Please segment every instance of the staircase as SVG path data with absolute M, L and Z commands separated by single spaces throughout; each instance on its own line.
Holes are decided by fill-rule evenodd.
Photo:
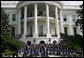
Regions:
M 71 36 L 61 35 L 63 39 L 59 44 L 55 45 L 52 44 L 52 45 L 46 45 L 46 49 L 48 49 L 48 47 L 50 47 L 50 49 L 53 49 L 49 51 L 54 53 L 48 54 L 49 55 L 53 54 L 54 55 L 66 56 L 74 51 L 73 50 L 67 48 L 67 49 L 62 48 L 62 45 L 67 42 L 71 39 Z M 37 45 L 36 44 L 30 45 L 30 49 L 32 49 L 32 48 L 34 49 L 34 48 L 39 48 L 37 50 L 38 51 L 38 50 L 42 46 L 39 44 Z M 24 42 L 18 41 L 24 47 L 27 46 L 27 44 L 24 44 Z M 19 35 L 16 38 L 20 39 L 21 37 Z M 33 50 L 31 51 L 30 52 L 32 52 Z M 24 50 L 27 51 L 27 50 Z M 35 47 L 35 46 L 37 46 Z M 31 48 L 31 47 L 33 47 Z M 27 49 L 29 49 L 27 48 Z M 41 49 L 42 50 L 42 48 Z M 61 53 L 63 53 L 61 54 Z M 24 49 L 24 48 L 23 48 Z M 36 50 L 35 50 L 36 51 Z M 24 51 L 23 51 L 24 52 Z M 29 52 L 29 51 L 28 51 Z M 56 52 L 56 53 L 55 53 Z M 68 53 L 67 53 L 68 52 Z
M 16 35 L 15 38 L 13 38 L 14 41 L 19 43 L 24 47 L 26 44 L 22 41 L 20 40 L 22 37 L 21 33 L 20 35 Z

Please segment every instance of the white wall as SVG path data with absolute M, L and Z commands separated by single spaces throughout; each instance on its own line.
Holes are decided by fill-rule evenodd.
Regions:
M 38 26 L 37 28 L 38 30 L 37 29 L 38 33 L 39 35 L 39 25 L 43 25 L 43 33 L 45 36 L 46 32 L 46 19 L 44 20 L 40 21 L 42 20 L 38 20 L 38 25 L 37 23 Z M 30 34 L 30 25 L 31 25 L 33 29 L 32 28 L 32 33 L 34 33 L 34 22 L 29 22 L 31 23 L 27 23 L 27 34 Z M 50 23 L 50 26 L 51 30 L 50 31 L 52 35 L 55 35 L 55 23 Z
M 17 34 L 18 31 L 18 25 L 17 24 L 18 24 L 18 10 L 14 8 L 4 8 L 5 11 L 7 14 L 9 14 L 9 23 L 15 26 L 16 29 L 15 34 Z M 77 16 L 77 14 L 76 14 L 76 10 L 75 9 L 74 10 L 70 10 L 68 9 L 66 10 L 66 9 L 65 10 L 63 9 L 63 15 L 67 15 L 67 19 L 69 21 L 65 22 L 64 21 L 62 22 L 63 25 L 71 25 L 71 29 L 72 31 L 68 30 L 68 34 L 73 35 L 73 28 L 72 25 L 76 24 L 72 21 L 72 15 L 76 15 Z M 43 34 L 46 34 L 46 21 L 43 22 L 41 21 L 38 22 L 38 25 L 41 25 L 42 24 L 43 25 Z M 17 16 L 16 21 L 12 21 L 12 15 L 13 13 L 16 13 L 16 16 Z M 51 34 L 54 34 L 55 33 L 54 26 L 53 24 L 50 24 L 51 25 Z M 81 31 L 79 31 L 79 29 L 77 29 L 78 30 L 77 33 L 79 33 L 79 34 L 84 35 L 81 33 Z M 32 27 L 34 27 L 34 24 L 33 23 L 31 23 Z M 28 24 L 28 30 L 29 30 L 29 25 L 30 23 Z M 28 34 L 30 33 L 30 31 L 27 31 Z M 34 28 L 33 28 L 33 33 L 34 33 Z M 61 30 L 59 26 L 59 29 Z M 39 30 L 38 30 L 38 33 L 39 33 Z M 77 17 L 76 18 L 77 19 Z M 69 26 L 68 27 L 69 27 Z M 69 29 L 69 28 L 68 29 Z
M 51 42 L 49 42 L 49 38 L 42 37 L 36 38 L 29 37 L 28 38 L 20 39 L 26 43 L 27 43 L 27 41 L 30 41 L 32 45 L 33 43 L 34 45 L 34 38 L 36 40 L 35 44 L 39 44 L 41 40 L 42 41 L 43 41 L 47 44 L 51 43 L 52 45 L 54 40 L 55 42 L 56 40 L 57 44 L 62 40 L 58 38 L 51 38 Z

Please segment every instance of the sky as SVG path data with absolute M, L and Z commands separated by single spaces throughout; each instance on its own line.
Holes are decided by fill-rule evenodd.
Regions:
M 83 1 L 61 1 L 64 5 L 81 5 L 83 3 Z M 11 5 L 16 5 L 18 3 L 18 1 L 1 1 L 1 4 L 3 4 L 3 5 L 10 5 L 11 6 Z M 10 4 L 12 4 L 10 5 Z

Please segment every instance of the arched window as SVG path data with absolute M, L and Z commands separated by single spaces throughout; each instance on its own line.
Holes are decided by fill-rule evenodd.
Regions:
M 53 41 L 53 44 L 56 44 L 57 42 L 58 41 Z
M 45 44 L 45 42 L 44 41 L 40 41 L 39 45 L 40 44 Z
M 27 44 L 30 45 L 31 43 L 31 41 L 27 41 Z

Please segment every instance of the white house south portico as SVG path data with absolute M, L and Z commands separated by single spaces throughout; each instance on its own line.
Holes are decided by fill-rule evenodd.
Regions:
M 22 1 L 18 3 L 15 9 L 17 10 L 15 11 L 13 11 L 17 14 L 17 18 L 15 22 L 16 22 L 15 27 L 16 28 L 15 31 L 15 35 L 20 34 L 22 34 L 22 36 L 21 40 L 25 42 L 26 44 L 28 40 L 29 41 L 33 44 L 38 44 L 42 41 L 43 41 L 47 44 L 49 43 L 53 43 L 53 41 L 57 41 L 55 42 L 59 43 L 61 39 L 60 37 L 60 33 L 65 33 L 69 35 L 75 35 L 73 34 L 72 34 L 74 30 L 73 29 L 75 26 L 73 22 L 71 21 L 73 20 L 72 15 L 75 15 L 76 18 L 76 13 L 74 12 L 78 9 L 73 10 L 75 9 L 70 9 L 64 8 L 62 3 L 58 1 Z M 12 10 L 11 12 L 13 12 Z M 67 18 L 66 16 L 67 14 Z M 78 31 L 77 32 L 78 34 Z
M 34 10 L 32 12 L 34 16 L 33 17 L 31 16 L 33 18 L 32 22 L 33 20 L 33 23 L 32 27 L 33 25 L 33 30 L 30 31 L 33 33 L 31 34 L 32 36 L 32 38 L 39 38 L 41 41 L 42 39 L 41 38 L 48 38 L 49 41 L 49 38 L 53 39 L 51 38 L 58 39 L 59 38 L 60 39 L 59 29 L 58 22 L 58 6 L 57 5 L 53 5 L 48 3 L 40 3 L 36 2 L 34 3 L 30 3 L 34 6 L 33 7 L 32 9 Z M 27 19 L 31 17 L 28 17 L 28 11 L 26 11 L 31 9 L 27 7 L 29 6 L 32 7 L 32 6 L 31 6 L 28 4 L 27 4 L 23 6 L 24 12 L 23 25 L 23 34 L 22 39 L 26 39 L 24 38 L 30 39 L 31 36 L 27 36 L 29 34 L 27 32 L 31 30 L 29 30 L 28 30 L 27 26 L 28 28 L 28 23 L 29 19 Z M 54 26 L 55 34 L 52 34 L 50 32 L 50 23 L 51 21 L 49 20 L 54 20 L 54 24 L 53 22 Z M 45 11 L 45 15 L 44 13 L 45 16 L 41 15 L 40 16 L 38 11 L 43 8 L 37 9 L 42 6 L 46 9 L 42 11 Z M 39 22 L 40 20 L 38 19 L 41 19 L 44 18 L 43 20 L 45 21 L 45 26 L 43 26 L 41 27 L 39 26 Z M 21 21 L 19 21 L 18 24 L 18 34 L 21 34 L 21 28 L 20 30 L 21 26 Z M 54 11 L 52 16 L 50 19 L 50 11 L 52 11 L 50 6 L 52 6 Z M 44 34 L 39 34 L 41 33 L 44 33 L 44 31 L 42 30 L 42 32 L 41 31 L 41 30 L 37 30 L 42 28 L 43 29 L 43 27 L 45 28 L 45 32 L 45 36 L 41 36 L 44 35 Z M 21 6 L 19 9 L 19 20 L 21 20 Z M 44 42 L 45 40 L 46 39 L 43 40 Z M 52 36 L 54 35 L 54 37 Z M 61 10 L 61 9 L 60 8 L 60 10 Z M 61 17 L 61 16 L 60 15 L 60 17 Z M 51 19 L 52 18 L 54 19 Z M 31 27 L 30 26 L 30 28 L 31 28 Z M 51 26 L 51 28 L 52 28 L 52 27 Z M 33 31 L 34 32 L 32 32 L 32 31 Z M 40 36 L 39 37 L 39 35 L 40 35 Z M 57 36 L 56 37 L 56 35 L 57 35 Z

